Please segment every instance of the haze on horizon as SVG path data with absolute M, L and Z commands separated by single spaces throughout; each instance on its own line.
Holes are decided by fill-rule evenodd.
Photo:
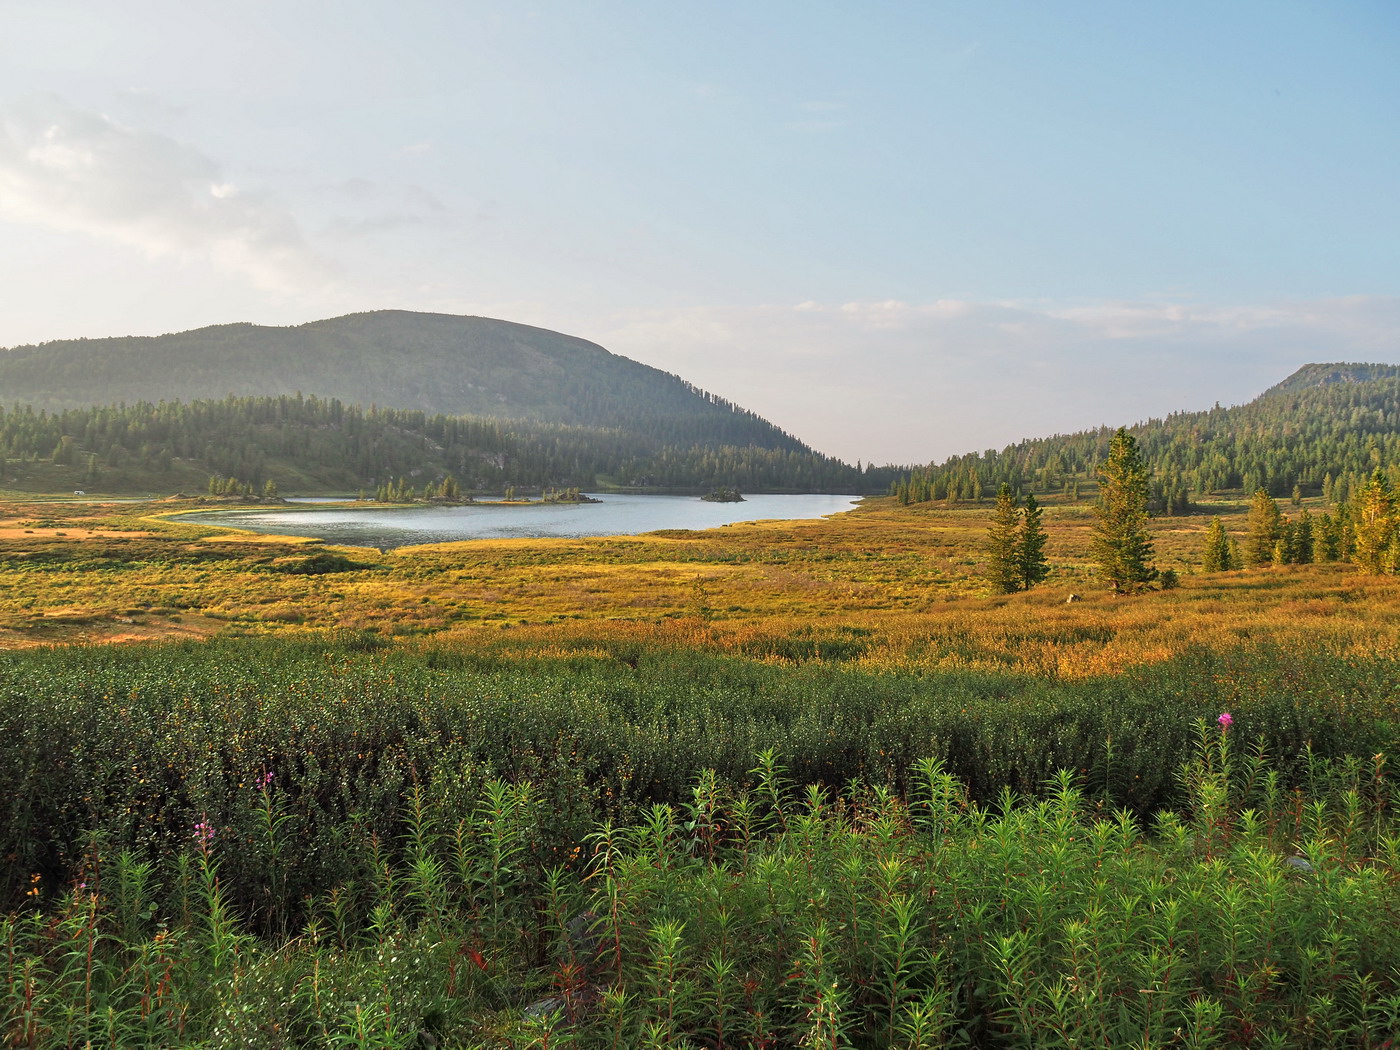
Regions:
M 381 307 L 485 315 L 561 330 L 668 371 L 757 412 L 822 451 L 853 461 L 918 463 L 1035 436 L 1247 400 L 1309 361 L 1399 361 L 1400 296 L 1400 9 L 1377 0 L 1335 6 L 1249 0 L 1234 4 L 796 3 L 682 5 L 308 0 L 285 6 L 239 0 L 5 0 L 0 60 L 0 347 L 68 338 L 169 332 L 240 320 L 280 326 Z

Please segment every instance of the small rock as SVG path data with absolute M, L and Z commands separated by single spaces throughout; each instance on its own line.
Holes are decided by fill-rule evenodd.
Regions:
M 523 1016 L 533 1020 L 548 1020 L 562 1013 L 565 1005 L 563 999 L 559 997 L 550 997 L 536 1001 L 523 1009 Z
M 568 960 L 579 967 L 585 980 L 597 979 L 607 971 L 608 961 L 604 919 L 593 911 L 584 911 L 570 920 L 567 926 L 567 942 Z

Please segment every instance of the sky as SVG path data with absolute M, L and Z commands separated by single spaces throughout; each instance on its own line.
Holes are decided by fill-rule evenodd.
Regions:
M 1400 7 L 1390 0 L 1103 2 L 716 0 L 707 3 L 370 0 L 0 0 L 0 348 L 82 336 L 151 335 L 237 321 L 283 326 L 382 307 L 491 316 L 560 330 L 675 374 L 758 413 L 822 451 L 852 462 L 918 464 L 1035 437 L 1246 401 L 1308 361 L 1400 361 Z

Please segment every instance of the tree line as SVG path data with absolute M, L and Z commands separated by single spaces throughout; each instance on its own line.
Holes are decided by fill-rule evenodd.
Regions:
M 1304 506 L 1295 518 L 1285 517 L 1274 498 L 1263 488 L 1256 490 L 1250 505 L 1243 543 L 1229 535 L 1220 516 L 1213 517 L 1206 531 L 1202 554 L 1202 570 L 1211 573 L 1256 566 L 1348 561 L 1369 575 L 1400 575 L 1400 498 L 1383 469 L 1376 468 L 1351 500 L 1315 516 Z M 1121 427 L 1112 439 L 1106 461 L 1099 470 L 1099 493 L 1091 550 L 1099 573 L 1116 593 L 1134 593 L 1156 582 L 1165 590 L 1178 582 L 1174 570 L 1159 571 L 1152 563 L 1154 547 L 1146 527 L 1149 516 L 1147 470 L 1134 436 Z M 1028 590 L 1049 576 L 1041 511 L 1032 493 L 1022 506 L 1008 484 L 1002 484 L 988 527 L 983 575 L 995 594 Z
M 1251 502 L 1243 542 L 1229 536 L 1219 516 L 1213 517 L 1207 531 L 1202 553 L 1203 571 L 1214 572 L 1269 565 L 1303 564 L 1345 561 L 1372 575 L 1400 574 L 1400 500 L 1386 472 L 1378 468 L 1361 484 L 1354 497 L 1316 515 L 1304 506 L 1295 518 L 1284 516 L 1276 500 L 1264 489 L 1256 490 Z
M 660 436 L 625 429 L 425 414 L 419 411 L 347 405 L 338 400 L 291 395 L 275 397 L 230 397 L 220 400 L 99 406 L 49 413 L 26 405 L 0 411 L 0 475 L 31 463 L 74 468 L 77 478 L 93 488 L 136 471 L 159 475 L 184 462 L 220 479 L 237 479 L 239 488 L 262 493 L 269 483 L 285 487 L 290 476 L 328 486 L 376 489 L 408 478 L 417 489 L 451 480 L 464 491 L 499 492 L 509 485 L 534 490 L 609 485 L 707 490 L 726 484 L 750 491 L 878 492 L 888 487 L 895 469 L 852 466 L 788 440 L 771 447 L 700 442 L 672 444 Z
M 1385 468 L 1392 486 L 1400 482 L 1400 369 L 1381 366 L 1334 366 L 1346 380 L 1311 386 L 1282 384 L 1246 405 L 1175 414 L 1130 427 L 1148 473 L 1148 510 L 1164 515 L 1191 512 L 1197 497 L 1225 491 L 1264 491 L 1274 497 L 1321 496 L 1326 503 L 1343 502 L 1360 489 L 1378 466 Z M 1081 486 L 1090 486 L 1107 454 L 1116 431 L 1106 428 L 1025 441 L 1001 449 L 969 453 L 900 474 L 888 491 L 903 503 L 980 501 L 996 493 L 1004 483 L 1017 495 L 1057 493 L 1072 501 L 1079 499 Z

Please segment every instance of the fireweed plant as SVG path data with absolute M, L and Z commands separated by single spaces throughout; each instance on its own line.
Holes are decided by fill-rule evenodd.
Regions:
M 1096 683 L 1050 684 L 1012 676 L 871 674 L 847 668 L 775 668 L 728 659 L 482 661 L 465 652 L 226 642 L 200 647 L 48 652 L 6 658 L 0 669 L 6 911 L 0 922 L 0 1036 L 9 1047 L 553 1047 L 1324 1046 L 1382 1048 L 1400 1029 L 1400 829 L 1387 758 L 1393 734 L 1393 668 L 1385 662 L 1253 650 L 1236 658 L 1198 654 Z

